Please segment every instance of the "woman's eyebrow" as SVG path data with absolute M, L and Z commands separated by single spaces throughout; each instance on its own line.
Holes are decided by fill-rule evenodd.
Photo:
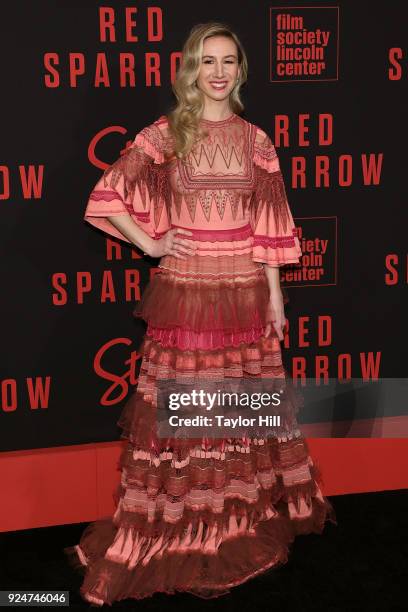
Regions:
M 225 56 L 224 57 L 224 58 L 231 57 L 236 58 L 236 55 L 234 54 L 230 54 Z M 213 58 L 216 56 L 208 55 L 204 55 L 201 57 L 206 58 L 204 57 Z

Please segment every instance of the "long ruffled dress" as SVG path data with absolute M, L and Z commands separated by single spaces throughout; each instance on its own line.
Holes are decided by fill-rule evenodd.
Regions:
M 84 219 L 112 236 L 129 242 L 106 218 L 126 213 L 155 240 L 161 238 L 172 226 L 191 229 L 198 251 L 183 260 L 170 255 L 163 256 L 134 313 L 148 323 L 140 352 L 142 357 L 138 382 L 118 421 L 125 443 L 120 461 L 121 477 L 114 516 L 91 523 L 84 531 L 78 545 L 64 549 L 70 561 L 85 574 L 80 593 L 85 600 L 100 605 L 127 598 L 143 599 L 157 592 L 185 591 L 206 599 L 228 593 L 230 588 L 287 561 L 290 544 L 297 534 L 321 533 L 327 520 L 337 525 L 334 509 L 321 490 L 322 476 L 295 421 L 295 402 L 286 415 L 293 426 L 287 436 L 183 439 L 159 440 L 155 430 L 157 386 L 161 380 L 186 381 L 248 379 L 289 379 L 282 362 L 281 345 L 275 331 L 265 339 L 269 290 L 263 263 L 278 266 L 299 262 L 302 253 L 289 206 L 276 150 L 269 136 L 257 126 L 234 114 L 222 121 L 200 120 L 207 132 L 182 164 L 172 153 L 171 136 L 165 115 L 140 131 L 121 157 L 103 173 L 90 195 Z

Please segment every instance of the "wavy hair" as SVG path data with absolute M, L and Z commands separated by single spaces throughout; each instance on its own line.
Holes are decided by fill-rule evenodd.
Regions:
M 183 161 L 199 138 L 206 135 L 206 131 L 200 128 L 199 122 L 204 109 L 204 95 L 196 85 L 196 80 L 200 70 L 204 39 L 213 36 L 225 36 L 231 38 L 236 44 L 240 69 L 238 80 L 230 94 L 229 101 L 232 112 L 239 114 L 244 108 L 240 95 L 240 87 L 246 82 L 248 74 L 248 61 L 243 47 L 238 37 L 227 24 L 216 22 L 207 22 L 209 23 L 198 24 L 193 27 L 182 49 L 182 61 L 173 84 L 172 88 L 177 100 L 177 104 L 167 115 L 169 127 L 172 137 L 175 155 Z

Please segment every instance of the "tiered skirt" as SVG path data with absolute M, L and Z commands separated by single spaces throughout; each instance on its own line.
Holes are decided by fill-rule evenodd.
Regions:
M 250 252 L 238 249 L 231 253 L 222 251 L 190 256 L 184 260 L 166 256 L 161 259 L 159 270 L 150 281 L 134 314 L 147 322 L 147 330 L 140 350 L 142 358 L 137 385 L 124 407 L 118 423 L 125 444 L 120 460 L 121 479 L 116 495 L 115 515 L 91 523 L 84 531 L 77 545 L 65 549 L 70 561 L 85 574 L 80 594 L 91 603 L 101 605 L 127 598 L 141 599 L 157 593 L 189 592 L 202 598 L 212 598 L 228 593 L 230 588 L 287 561 L 290 544 L 298 534 L 321 533 L 327 520 L 337 525 L 334 509 L 322 492 L 322 476 L 297 425 L 296 415 L 299 409 L 296 398 L 289 395 L 282 412 L 286 423 L 285 434 L 270 437 L 244 436 L 222 438 L 209 434 L 195 438 L 159 438 L 157 434 L 157 389 L 161 382 L 171 380 L 176 384 L 214 381 L 220 385 L 232 380 L 277 380 L 282 386 L 289 378 L 283 365 L 280 342 L 274 330 L 268 338 L 264 337 L 269 290 L 262 264 L 253 261 Z

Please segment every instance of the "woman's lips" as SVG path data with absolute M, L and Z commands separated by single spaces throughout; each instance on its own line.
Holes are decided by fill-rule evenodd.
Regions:
M 213 88 L 217 90 L 221 90 L 225 88 L 227 84 L 227 82 L 210 82 L 210 83 Z

